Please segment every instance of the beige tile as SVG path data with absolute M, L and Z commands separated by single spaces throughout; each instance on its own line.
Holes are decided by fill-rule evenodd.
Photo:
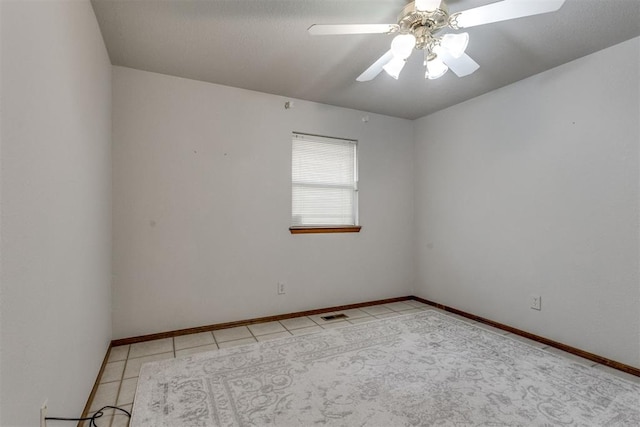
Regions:
M 113 421 L 110 427 L 129 427 L 130 418 L 121 411 L 114 410 Z M 132 410 L 132 405 L 126 405 L 124 406 L 120 406 L 121 408 L 127 410 L 130 414 Z
M 178 350 L 176 352 L 176 357 L 181 357 L 194 354 L 199 353 L 218 350 L 218 346 L 215 344 L 211 344 L 202 346 L 195 347 L 191 347 L 186 349 Z
M 120 361 L 112 362 L 106 364 L 99 383 L 105 383 L 115 381 L 119 381 L 122 379 L 122 375 L 124 370 L 125 362 L 124 360 Z
M 256 336 L 256 339 L 260 342 L 273 340 L 281 338 L 291 337 L 292 335 L 289 331 L 285 331 L 283 332 L 278 332 L 271 334 L 264 335 L 260 335 Z
M 113 421 L 112 421 L 115 410 L 113 409 L 105 409 L 103 412 L 104 415 L 101 417 L 96 419 L 95 425 L 98 427 L 111 427 Z
M 169 352 L 173 352 L 173 338 L 166 338 L 162 339 L 132 344 L 130 350 L 129 355 L 129 359 L 134 358 L 163 353 Z
M 543 343 L 529 339 L 519 335 L 511 333 L 508 333 L 504 335 L 504 336 L 524 343 L 536 348 L 542 349 L 547 347 L 547 345 Z
M 366 316 L 368 317 L 357 318 L 348 320 L 349 323 L 352 324 L 357 324 L 370 322 L 378 319 L 372 316 Z
M 428 308 L 433 307 L 433 306 L 414 300 L 408 300 L 403 302 L 405 303 L 412 306 L 416 308 Z
M 401 314 L 413 314 L 423 312 L 427 310 L 423 308 L 413 308 L 402 312 Z
M 117 400 L 117 406 L 121 406 L 127 404 L 133 403 L 135 395 L 137 385 L 138 377 L 132 378 L 123 380 L 120 389 Z
M 179 336 L 174 337 L 174 343 L 176 352 L 176 356 L 178 350 L 180 350 L 193 347 L 197 347 L 206 345 L 215 344 L 214 338 L 212 332 L 204 332 L 202 333 L 198 333 Z
M 444 314 L 451 318 L 459 320 L 476 326 L 480 326 L 479 322 L 477 322 L 473 320 L 457 314 L 449 312 L 446 312 L 442 314 Z
M 587 366 L 592 366 L 595 362 L 564 351 L 553 347 L 548 347 L 543 350 L 549 352 L 570 360 Z
M 118 391 L 120 386 L 120 382 L 110 382 L 108 383 L 100 384 L 93 399 L 91 404 L 90 411 L 94 412 L 105 406 L 114 406 L 116 402 Z
M 384 313 L 376 315 L 375 316 L 376 318 L 381 319 L 401 316 L 403 314 L 400 312 L 390 312 L 388 313 Z
M 338 313 L 342 313 L 348 316 L 348 320 L 365 317 L 369 316 L 370 315 L 360 309 L 348 309 L 350 310 L 346 310 L 335 312 Z
M 312 320 L 317 324 L 321 326 L 323 326 L 327 324 L 332 323 L 344 321 L 343 317 L 342 319 L 338 318 L 339 319 L 325 320 L 321 318 L 325 316 L 334 315 L 339 313 L 341 312 L 326 312 L 328 313 L 323 313 L 315 315 L 308 316 L 308 318 Z
M 462 319 L 469 322 L 473 322 L 474 326 L 477 326 L 483 329 L 488 330 L 500 335 L 505 335 L 509 334 L 509 332 L 505 330 L 494 327 L 480 322 L 469 320 L 471 319 Z
M 293 335 L 306 335 L 311 333 L 315 333 L 323 331 L 323 328 L 319 326 L 314 323 L 314 326 L 306 327 L 307 328 L 294 329 L 290 331 Z
M 214 331 L 213 332 L 216 342 L 219 344 L 226 341 L 232 341 L 247 338 L 253 338 L 252 334 L 246 326 L 237 327 L 222 329 Z
M 305 328 L 309 327 L 316 326 L 315 322 L 307 317 L 298 317 L 294 318 L 282 320 L 280 322 L 286 329 L 291 330 Z
M 412 309 L 414 307 L 404 302 L 395 302 L 391 303 L 385 304 L 383 306 L 393 311 L 403 311 Z
M 634 383 L 640 385 L 640 377 L 635 376 L 619 370 L 600 364 L 595 364 L 594 368 L 608 373 L 612 375 Z
M 249 344 L 258 342 L 254 339 L 256 338 L 253 337 L 249 338 L 245 338 L 237 340 L 220 342 L 218 345 L 219 345 L 220 349 L 234 347 Z
M 173 351 L 166 353 L 156 354 L 148 356 L 136 358 L 132 358 L 128 359 L 126 365 L 123 378 L 127 378 L 138 377 L 140 369 L 143 363 L 160 360 L 170 359 L 174 357 Z
M 251 332 L 255 336 L 263 335 L 272 334 L 280 332 L 286 332 L 285 328 L 280 322 L 274 321 L 275 322 L 260 323 L 247 326 Z
M 108 362 L 120 361 L 121 360 L 126 360 L 128 356 L 129 350 L 130 345 L 124 345 L 122 346 L 112 347 L 109 355 Z
M 114 409 L 106 409 L 102 412 L 102 416 L 96 417 L 95 420 L 95 425 L 98 427 L 110 427 L 111 425 Z M 82 422 L 78 425 L 81 427 L 90 427 L 91 421 L 85 421 L 87 422 Z M 92 416 L 98 411 L 93 410 L 89 412 L 88 416 Z M 48 424 L 53 422 L 54 421 L 49 421 Z
M 373 305 L 375 306 L 370 306 L 361 308 L 363 311 L 370 315 L 374 315 L 375 316 L 387 313 L 392 313 L 393 311 L 382 305 Z
M 344 320 L 340 321 L 334 322 L 331 322 L 320 326 L 324 329 L 330 329 L 342 327 L 351 325 L 350 324 L 350 323 Z

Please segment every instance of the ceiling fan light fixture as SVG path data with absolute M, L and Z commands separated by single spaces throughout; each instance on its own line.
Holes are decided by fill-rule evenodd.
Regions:
M 441 1 L 442 0 L 415 0 L 415 6 L 416 10 L 421 11 L 434 11 L 440 7 Z
M 394 37 L 391 44 L 391 50 L 393 54 L 394 58 L 405 60 L 410 56 L 416 44 L 416 37 L 411 34 L 401 34 Z
M 310 35 L 349 34 L 383 34 L 394 35 L 390 49 L 363 72 L 356 80 L 361 82 L 370 81 L 384 70 L 391 76 L 397 79 L 407 59 L 415 49 L 424 51 L 426 71 L 425 78 L 434 79 L 441 77 L 450 69 L 458 77 L 468 76 L 478 69 L 479 65 L 465 53 L 469 40 L 469 33 L 435 35 L 446 28 L 454 30 L 557 11 L 567 0 L 492 0 L 487 4 L 453 13 L 449 13 L 447 3 L 451 0 L 405 0 L 405 4 L 400 13 L 395 24 L 313 24 L 308 30 Z
M 406 62 L 405 59 L 395 57 L 386 64 L 383 68 L 386 73 L 393 78 L 397 80 Z
M 460 58 L 464 53 L 468 45 L 469 39 L 469 34 L 465 32 L 464 33 L 454 34 L 447 34 L 443 36 L 440 42 L 441 47 L 445 49 L 455 58 Z
M 447 65 L 441 60 L 437 56 L 435 58 L 428 60 L 426 65 L 426 69 L 425 78 L 432 80 L 442 77 L 449 69 Z

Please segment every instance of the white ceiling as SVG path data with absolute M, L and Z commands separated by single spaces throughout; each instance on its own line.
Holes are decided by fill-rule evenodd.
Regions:
M 306 29 L 312 24 L 367 23 L 394 23 L 406 0 L 92 0 L 93 5 L 112 64 L 181 77 L 410 119 L 415 119 L 618 43 L 640 35 L 640 0 L 568 0 L 558 12 L 470 28 L 470 42 L 466 52 L 482 67 L 470 76 L 459 78 L 450 72 L 438 80 L 425 80 L 421 55 L 414 53 L 397 81 L 382 72 L 373 82 L 357 83 L 355 78 L 388 49 L 392 36 L 385 35 L 309 36 Z M 492 0 L 448 0 L 450 13 L 494 2 Z

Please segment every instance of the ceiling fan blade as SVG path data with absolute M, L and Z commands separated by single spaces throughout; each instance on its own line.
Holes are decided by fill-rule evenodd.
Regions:
M 565 0 L 504 0 L 494 3 L 463 11 L 457 14 L 452 15 L 452 26 L 459 28 L 467 28 L 506 20 L 557 11 L 564 4 Z
M 380 34 L 396 32 L 398 29 L 398 25 L 394 24 L 315 24 L 308 28 L 309 35 L 335 35 L 358 34 Z
M 356 80 L 360 82 L 370 81 L 376 77 L 383 69 L 383 67 L 394 57 L 390 49 L 376 61 L 359 76 Z
M 452 55 L 445 51 L 441 51 L 443 52 L 438 53 L 438 57 L 449 67 L 449 69 L 459 77 L 464 77 L 471 74 L 477 70 L 480 66 L 470 57 L 466 54 L 464 54 L 458 58 L 453 57 Z

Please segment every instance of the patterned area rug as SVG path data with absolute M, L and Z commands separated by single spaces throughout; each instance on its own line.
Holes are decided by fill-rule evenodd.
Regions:
M 640 426 L 640 386 L 429 309 L 425 312 L 324 331 L 317 334 L 298 336 L 199 354 L 188 357 L 145 364 L 141 370 L 133 411 L 131 427 L 283 426 L 333 425 L 338 426 L 468 426 Z

